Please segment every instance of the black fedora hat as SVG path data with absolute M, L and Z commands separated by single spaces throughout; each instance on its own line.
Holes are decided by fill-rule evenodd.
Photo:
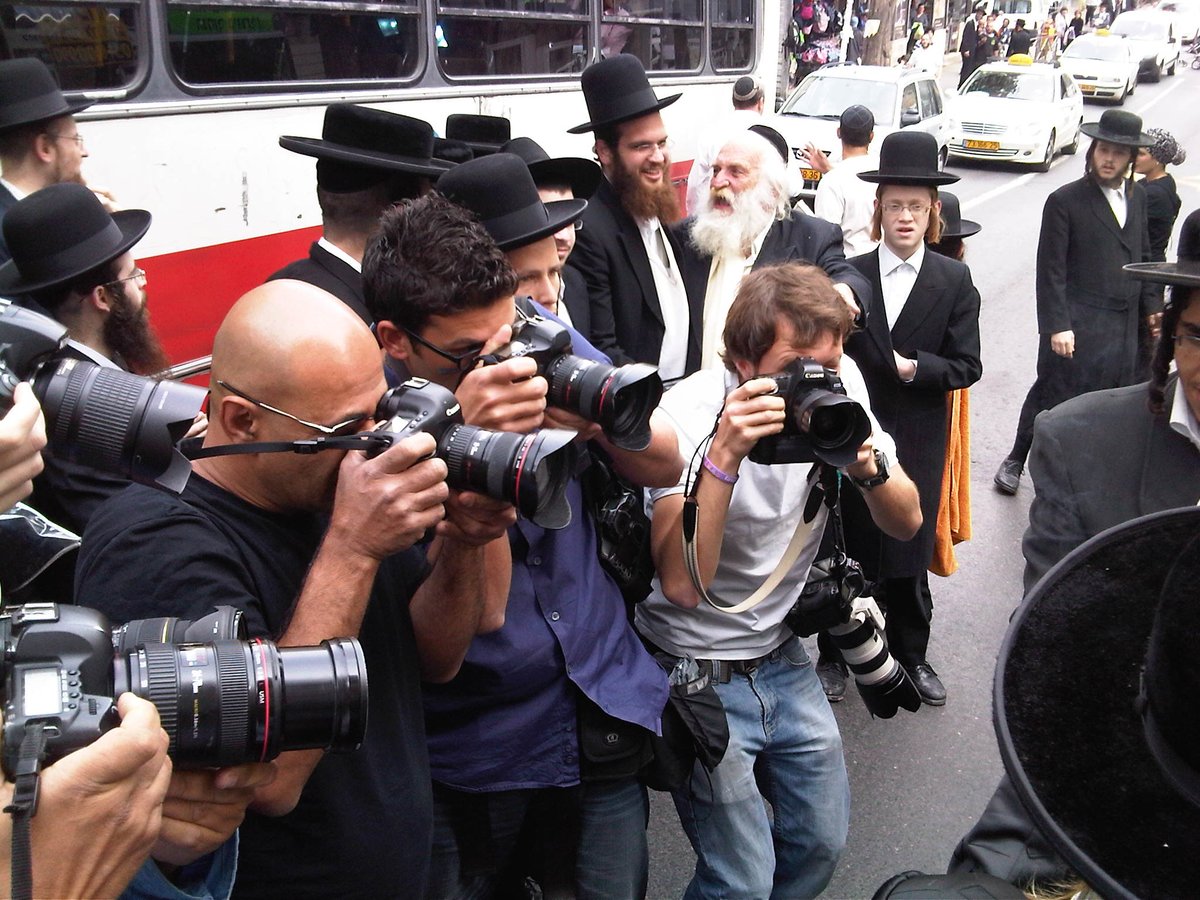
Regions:
M 620 54 L 600 61 L 584 70 L 581 76 L 581 86 L 587 106 L 590 120 L 584 124 L 568 129 L 568 133 L 577 134 L 593 131 L 599 127 L 613 125 L 663 109 L 676 101 L 682 94 L 672 94 L 660 100 L 651 87 L 641 60 L 630 54 Z
M 956 195 L 947 191 L 939 191 L 938 199 L 942 202 L 941 215 L 943 223 L 941 234 L 941 239 L 969 237 L 981 231 L 981 224 L 961 218 L 961 212 L 960 201 Z
M 450 114 L 446 120 L 445 137 L 452 140 L 461 141 L 468 145 L 476 156 L 499 152 L 502 145 L 511 138 L 511 123 L 508 118 L 495 116 L 474 114 Z
M 1192 507 L 1159 513 L 1115 527 L 1085 542 L 1045 575 L 1018 610 L 1002 645 L 995 681 L 995 721 L 1003 761 L 1023 804 L 1055 847 L 1098 895 L 1108 899 L 1193 896 L 1200 845 L 1200 790 L 1189 795 L 1183 785 L 1200 781 L 1200 741 L 1196 741 L 1200 709 L 1200 668 L 1196 665 L 1193 643 L 1200 630 L 1200 510 Z
M 909 129 L 889 134 L 884 138 L 880 150 L 878 169 L 861 173 L 857 176 L 864 181 L 881 184 L 912 185 L 937 187 L 960 181 L 959 177 L 938 170 L 938 148 L 936 139 L 930 134 Z
M 1131 147 L 1151 146 L 1155 143 L 1154 138 L 1142 131 L 1143 122 L 1140 116 L 1128 111 L 1116 109 L 1109 109 L 1104 112 L 1098 122 L 1084 123 L 1079 129 L 1089 137 L 1111 143 Z
M 469 145 L 464 141 L 439 137 L 434 140 L 433 156 L 437 159 L 442 160 L 456 165 L 473 159 L 475 154 Z
M 1175 286 L 1190 287 L 1200 287 L 1200 210 L 1194 210 L 1185 220 L 1181 228 L 1178 250 L 1178 259 L 1176 263 L 1162 262 L 1127 264 L 1122 268 L 1136 279 Z
M 24 125 L 77 113 L 89 107 L 90 102 L 74 103 L 68 102 L 59 88 L 52 73 L 41 60 L 32 57 L 0 61 L 0 132 Z
M 575 198 L 589 199 L 597 188 L 603 175 L 600 166 L 593 161 L 578 157 L 551 158 L 537 142 L 527 137 L 518 137 L 509 141 L 501 148 L 501 152 L 513 154 L 521 158 L 526 164 L 537 186 L 553 185 L 569 185 Z
M 414 118 L 354 104 L 336 103 L 326 108 L 321 139 L 292 136 L 281 136 L 278 143 L 286 149 L 319 159 L 392 173 L 407 173 L 436 179 L 451 167 L 451 163 L 433 158 L 434 132 L 429 123 Z
M 438 183 L 438 191 L 451 201 L 468 209 L 476 215 L 502 251 L 516 249 L 553 234 L 579 217 L 588 204 L 582 199 L 542 202 L 526 164 L 517 156 L 507 153 L 498 153 L 475 159 L 457 166 Z
M 10 208 L 4 216 L 2 230 L 12 258 L 0 268 L 0 295 L 25 293 L 67 283 L 77 276 L 117 258 L 134 246 L 145 234 L 151 223 L 150 212 L 136 209 L 108 213 L 91 190 L 77 183 L 60 183 L 36 191 Z

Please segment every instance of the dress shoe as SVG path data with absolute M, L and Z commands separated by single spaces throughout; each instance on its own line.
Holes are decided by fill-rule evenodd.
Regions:
M 905 668 L 914 683 L 923 703 L 932 706 L 941 706 L 946 703 L 947 693 L 945 688 L 932 666 L 925 661 Z
M 1018 490 L 1023 470 L 1023 465 L 1015 459 L 1006 458 L 1000 465 L 994 477 L 994 485 L 999 492 L 1009 495 L 1015 495 Z
M 819 659 L 816 670 L 827 699 L 831 703 L 839 702 L 844 699 L 846 691 L 847 667 L 843 662 L 829 659 Z

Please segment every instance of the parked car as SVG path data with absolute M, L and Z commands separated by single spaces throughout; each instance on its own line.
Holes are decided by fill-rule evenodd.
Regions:
M 1084 98 L 1109 99 L 1121 106 L 1127 96 L 1134 93 L 1138 79 L 1140 60 L 1131 49 L 1131 44 L 1125 39 L 1103 30 L 1079 36 L 1067 47 L 1060 57 L 1061 68 L 1073 77 Z
M 948 147 L 950 154 L 967 158 L 1004 161 L 1035 165 L 1041 171 L 1048 171 L 1057 151 L 1073 154 L 1078 148 L 1083 115 L 1082 95 L 1072 77 L 1056 65 L 1035 63 L 1027 56 L 1013 56 L 1007 61 L 986 64 L 975 71 L 952 99 L 951 109 L 955 125 Z
M 1163 0 L 1158 9 L 1175 14 L 1178 30 L 1177 37 L 1182 47 L 1196 40 L 1200 33 L 1200 0 Z
M 944 166 L 952 123 L 946 112 L 943 93 L 933 73 L 889 66 L 826 66 L 808 75 L 786 100 L 778 113 L 766 122 L 781 133 L 788 142 L 793 157 L 789 164 L 801 167 L 803 178 L 802 198 L 811 199 L 815 194 L 821 173 L 808 165 L 805 149 L 810 142 L 835 162 L 841 158 L 840 143 L 836 135 L 839 117 L 847 107 L 858 103 L 870 109 L 875 116 L 874 147 L 887 135 L 902 128 L 914 128 L 934 134 L 940 150 L 939 162 Z
M 1140 9 L 1120 14 L 1111 25 L 1110 31 L 1127 39 L 1140 61 L 1140 77 L 1157 83 L 1165 75 L 1174 76 L 1179 60 L 1180 49 L 1176 20 L 1173 14 L 1155 9 Z

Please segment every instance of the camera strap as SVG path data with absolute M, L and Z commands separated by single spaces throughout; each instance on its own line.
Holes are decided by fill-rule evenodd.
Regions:
M 39 775 L 47 741 L 43 722 L 34 722 L 26 725 L 20 747 L 15 774 L 13 795 L 10 804 L 2 810 L 13 817 L 12 842 L 11 891 L 14 900 L 27 900 L 32 897 L 32 867 L 30 833 L 30 819 L 36 814 L 39 794 Z
M 381 452 L 391 446 L 392 438 L 368 431 L 351 435 L 335 436 L 326 436 L 310 439 L 287 442 L 255 442 L 243 444 L 230 444 L 207 447 L 200 446 L 198 439 L 181 443 L 180 450 L 187 459 L 194 460 L 231 455 L 289 452 L 304 455 L 310 455 L 326 450 L 352 450 Z

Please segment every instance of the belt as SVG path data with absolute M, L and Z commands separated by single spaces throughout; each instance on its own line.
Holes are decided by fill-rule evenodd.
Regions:
M 734 674 L 748 676 L 763 664 L 775 661 L 781 658 L 783 654 L 783 648 L 795 638 L 791 638 L 767 654 L 756 658 L 741 660 L 729 660 L 697 659 L 696 663 L 702 675 L 708 675 L 712 682 L 722 684 L 730 682 Z

